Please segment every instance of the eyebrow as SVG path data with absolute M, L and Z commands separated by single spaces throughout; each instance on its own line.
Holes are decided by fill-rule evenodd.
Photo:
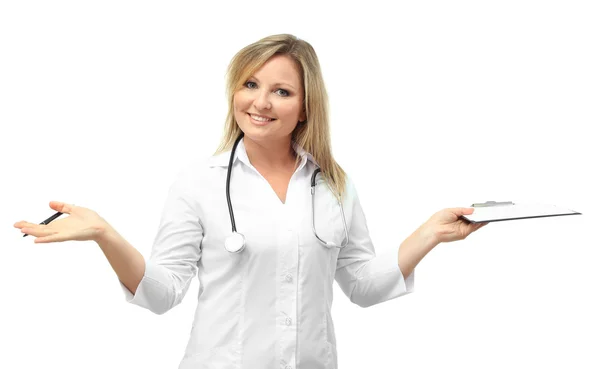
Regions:
M 276 83 L 272 86 L 287 86 L 293 90 L 296 91 L 297 89 L 295 87 L 288 83 L 284 82 L 279 82 L 281 83 Z M 260 82 L 260 80 L 253 75 L 248 79 L 254 79 Z

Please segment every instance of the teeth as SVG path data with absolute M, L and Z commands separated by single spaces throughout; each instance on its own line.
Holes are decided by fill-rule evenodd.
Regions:
M 253 119 L 258 121 L 265 122 L 273 120 L 274 119 L 266 118 L 262 117 L 250 114 L 250 115 Z

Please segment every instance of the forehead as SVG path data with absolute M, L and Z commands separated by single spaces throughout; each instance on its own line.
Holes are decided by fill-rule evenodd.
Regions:
M 300 87 L 301 83 L 301 80 L 298 68 L 294 60 L 290 57 L 286 55 L 275 55 L 265 62 L 254 74 L 254 76 L 262 81 L 269 83 L 286 83 Z

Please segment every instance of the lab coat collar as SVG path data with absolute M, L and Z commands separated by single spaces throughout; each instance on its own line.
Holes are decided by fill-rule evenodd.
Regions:
M 209 166 L 212 167 L 220 166 L 221 167 L 228 167 L 230 158 L 231 150 L 212 156 L 209 160 Z M 294 141 L 292 141 L 292 146 L 296 153 L 302 158 L 300 164 L 301 168 L 306 162 L 308 160 L 310 161 L 318 167 L 318 165 L 312 155 L 305 150 L 298 144 Z M 239 160 L 245 164 L 251 166 L 245 147 L 243 138 L 239 143 L 236 149 L 233 162 Z

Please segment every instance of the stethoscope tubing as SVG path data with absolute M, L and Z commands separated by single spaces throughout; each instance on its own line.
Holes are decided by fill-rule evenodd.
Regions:
M 225 248 L 232 253 L 237 253 L 242 251 L 245 247 L 245 238 L 241 233 L 237 232 L 233 208 L 231 203 L 230 190 L 230 182 L 234 156 L 235 151 L 244 134 L 242 131 L 234 143 L 230 156 L 226 184 L 226 197 L 229 211 L 232 230 L 232 235 L 229 236 L 225 243 Z M 314 208 L 315 202 L 316 175 L 321 172 L 321 168 L 317 168 L 313 173 L 311 179 L 311 210 L 312 215 L 311 220 L 312 229 L 315 236 L 323 246 L 330 248 L 331 247 L 344 248 L 349 242 L 348 231 L 342 204 L 339 198 L 337 199 L 340 209 L 341 216 L 344 227 L 345 237 L 342 245 L 338 246 L 335 243 L 326 241 L 320 238 L 316 232 Z

